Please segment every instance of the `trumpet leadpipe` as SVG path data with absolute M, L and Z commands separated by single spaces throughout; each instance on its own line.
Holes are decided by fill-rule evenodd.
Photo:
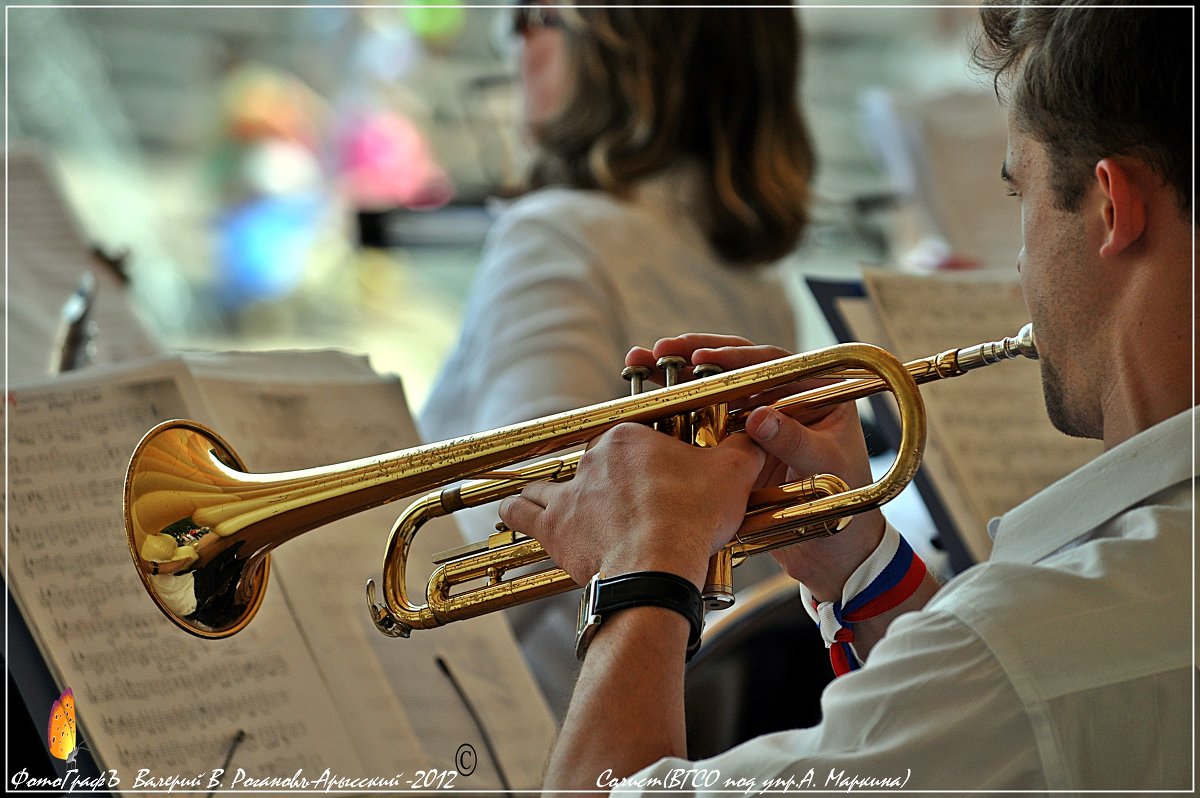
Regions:
M 940 353 L 906 362 L 902 365 L 918 386 L 940 380 L 963 375 L 970 371 L 1007 360 L 1020 358 L 1037 359 L 1036 341 L 1032 324 L 1027 324 L 1014 336 L 965 348 L 947 350 Z M 886 383 L 868 371 L 858 369 L 833 371 L 824 378 L 838 381 L 777 400 L 770 406 L 786 414 L 796 415 L 870 397 L 887 389 Z M 751 408 L 735 408 L 729 412 L 729 431 L 742 431 Z

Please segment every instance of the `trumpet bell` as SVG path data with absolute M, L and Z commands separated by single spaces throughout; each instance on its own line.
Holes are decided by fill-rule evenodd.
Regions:
M 152 428 L 135 448 L 125 483 L 123 505 L 129 549 L 142 583 L 157 606 L 178 627 L 203 638 L 222 638 L 236 633 L 247 625 L 264 599 L 269 574 L 269 555 L 266 549 L 257 550 L 252 539 L 227 540 L 219 507 L 229 502 L 229 491 L 243 481 L 238 476 L 247 469 L 235 451 L 215 432 L 193 421 L 169 421 Z

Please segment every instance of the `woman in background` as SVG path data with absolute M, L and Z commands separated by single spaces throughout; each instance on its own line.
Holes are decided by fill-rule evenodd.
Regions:
M 419 422 L 426 441 L 441 440 L 617 398 L 629 391 L 620 374 L 628 348 L 694 329 L 721 331 L 796 350 L 796 333 L 784 284 L 769 265 L 793 251 L 807 221 L 813 156 L 798 104 L 800 33 L 793 9 L 645 8 L 541 5 L 514 9 L 524 98 L 524 119 L 534 150 L 529 193 L 507 207 L 488 235 L 459 340 L 429 396 Z M 559 613 L 542 602 L 509 615 L 552 706 L 561 716 L 574 681 L 574 597 L 568 597 Z

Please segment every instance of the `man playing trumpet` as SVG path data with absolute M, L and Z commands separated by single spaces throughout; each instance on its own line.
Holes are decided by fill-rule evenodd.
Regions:
M 871 480 L 854 407 L 846 404 L 796 421 L 766 406 L 750 414 L 745 431 L 708 450 L 691 447 L 637 425 L 620 425 L 598 440 L 569 484 L 534 483 L 501 506 L 503 521 L 537 538 L 576 582 L 623 577 L 669 598 L 656 605 L 634 603 L 589 624 L 586 660 L 544 783 L 551 789 L 671 785 L 662 779 L 674 769 L 700 767 L 721 776 L 685 786 L 720 793 L 742 778 L 800 785 L 812 769 L 821 788 L 831 772 L 852 773 L 910 789 L 1183 789 L 1192 784 L 1194 666 L 1188 622 L 1193 604 L 1194 346 L 1191 103 L 1191 18 L 1186 10 L 1072 6 L 985 7 L 976 61 L 992 70 L 1008 115 L 1009 143 L 1001 176 L 1021 205 L 1024 238 L 1018 264 L 1024 297 L 1038 336 L 1045 399 L 1051 418 L 1064 433 L 1104 440 L 1104 454 L 992 523 L 992 558 L 941 586 L 877 511 L 861 514 L 839 535 L 780 550 L 776 556 L 798 582 L 843 675 L 824 692 L 822 725 L 758 738 L 704 763 L 686 763 L 683 708 L 684 652 L 699 633 L 690 597 L 703 583 L 708 560 L 740 526 L 750 490 L 786 476 L 829 471 L 858 486 Z M 669 353 L 731 369 L 785 354 L 724 335 L 683 335 L 628 354 L 633 366 Z

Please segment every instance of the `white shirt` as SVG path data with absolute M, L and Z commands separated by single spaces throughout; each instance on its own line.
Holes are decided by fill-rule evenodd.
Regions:
M 1197 412 L 1195 407 L 1124 442 L 993 522 L 995 545 L 990 559 L 949 582 L 923 610 L 900 616 L 874 648 L 864 668 L 836 680 L 823 693 L 823 724 L 813 728 L 766 735 L 699 764 L 666 759 L 632 777 L 646 789 L 673 768 L 717 770 L 721 775 L 714 792 L 728 780 L 753 779 L 761 790 L 772 777 L 813 788 L 846 789 L 850 779 L 894 779 L 908 789 L 1009 790 L 1186 789 L 1192 785 L 1195 664 L 1192 653 L 1194 461 L 1192 443 Z
M 630 389 L 620 376 L 626 352 L 634 345 L 652 346 L 658 338 L 689 332 L 732 333 L 794 351 L 797 341 L 789 303 L 778 277 L 768 270 L 731 269 L 712 252 L 688 212 L 688 176 L 676 173 L 642 183 L 631 201 L 622 201 L 602 192 L 548 187 L 514 202 L 497 220 L 487 237 L 480 270 L 469 296 L 459 340 L 438 377 L 420 416 L 420 428 L 427 441 L 442 440 L 626 396 Z

